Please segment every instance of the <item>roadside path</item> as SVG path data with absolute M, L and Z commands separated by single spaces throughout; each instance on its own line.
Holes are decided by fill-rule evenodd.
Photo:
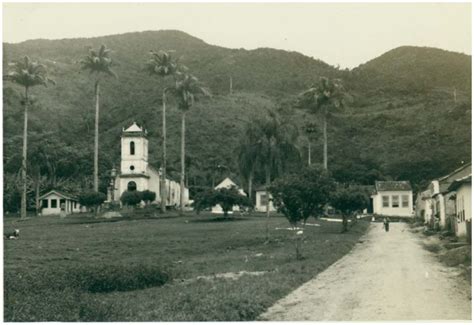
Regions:
M 446 267 L 420 245 L 421 240 L 417 235 L 410 232 L 408 226 L 403 223 L 391 223 L 389 233 L 384 232 L 381 223 L 372 223 L 367 233 L 350 253 L 335 263 L 326 270 L 279 301 L 260 316 L 259 320 L 286 321 L 367 321 L 402 320 L 471 320 L 471 302 L 468 297 L 470 290 L 468 283 L 460 280 L 453 268 Z

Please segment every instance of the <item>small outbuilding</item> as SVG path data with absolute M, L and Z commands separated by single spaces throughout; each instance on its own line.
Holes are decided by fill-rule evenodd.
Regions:
M 230 189 L 231 187 L 235 187 L 239 190 L 238 191 L 242 196 L 246 196 L 246 193 L 234 182 L 229 178 L 227 177 L 213 189 L 217 190 L 223 188 L 225 188 Z M 212 208 L 211 212 L 215 214 L 222 214 L 224 213 L 222 208 L 220 205 L 216 205 Z M 227 213 L 232 214 L 234 210 L 235 211 L 240 211 L 240 210 L 239 206 L 234 206 L 232 210 Z
M 40 196 L 39 198 L 41 205 L 41 211 L 42 215 L 59 215 L 62 211 L 64 214 L 68 214 L 81 212 L 81 207 L 77 197 L 55 190 L 53 190 Z
M 413 194 L 411 184 L 407 181 L 375 181 L 375 191 L 371 198 L 373 203 L 373 213 L 375 214 L 387 216 L 413 217 Z
M 272 197 L 270 193 L 268 193 L 268 197 L 267 198 L 267 193 L 265 187 L 261 187 L 256 189 L 255 194 L 256 192 L 256 199 L 255 210 L 259 212 L 266 212 L 267 206 L 267 201 L 269 204 L 269 211 L 272 212 L 276 211 L 275 206 L 274 208 Z

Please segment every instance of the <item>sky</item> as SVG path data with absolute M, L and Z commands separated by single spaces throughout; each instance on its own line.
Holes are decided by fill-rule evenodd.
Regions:
M 170 29 L 180 30 L 199 38 L 210 44 L 231 48 L 255 49 L 261 47 L 268 47 L 298 52 L 344 68 L 352 68 L 399 46 L 407 45 L 435 47 L 453 51 L 471 54 L 471 3 L 465 3 L 208 3 L 204 4 L 194 3 L 3 3 L 3 42 L 16 43 L 31 39 L 55 39 L 81 37 L 91 37 L 139 31 Z

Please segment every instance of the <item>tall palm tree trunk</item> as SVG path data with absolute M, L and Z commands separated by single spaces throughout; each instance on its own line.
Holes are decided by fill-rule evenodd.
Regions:
M 184 215 L 184 192 L 185 170 L 185 124 L 186 112 L 183 111 L 182 115 L 182 119 L 181 140 L 181 170 L 180 191 L 180 213 Z
M 252 188 L 253 186 L 253 178 L 254 170 L 253 165 L 249 174 L 248 185 L 248 190 L 249 198 L 253 206 Z
M 329 169 L 328 168 L 328 164 L 327 147 L 328 146 L 327 139 L 327 109 L 328 108 L 324 107 L 323 116 L 323 143 L 324 141 L 323 149 L 323 156 L 324 161 L 323 165 L 325 170 Z
M 40 208 L 40 204 L 39 200 L 40 194 L 40 186 L 41 176 L 39 171 L 38 171 L 36 179 L 35 190 L 35 202 L 36 212 L 36 216 L 39 216 Z
M 269 208 L 270 206 L 269 189 L 271 181 L 270 166 L 266 166 L 266 195 L 267 199 L 266 208 L 266 239 L 268 242 L 269 236 L 269 222 L 270 212 Z
M 311 142 L 309 138 L 308 139 L 308 166 L 312 165 L 311 164 Z
M 94 153 L 94 173 L 93 188 L 95 192 L 98 192 L 98 162 L 99 140 L 99 94 L 100 90 L 99 85 L 99 81 L 97 80 L 95 84 L 96 105 L 95 118 L 95 132 Z
M 165 213 L 166 211 L 167 198 L 166 177 L 166 160 L 167 156 L 166 151 L 166 94 L 164 89 L 163 91 L 163 99 L 162 122 L 162 133 L 163 137 L 162 148 L 162 165 L 161 194 L 161 212 Z
M 22 188 L 21 201 L 21 205 L 20 218 L 26 218 L 27 192 L 27 139 L 28 117 L 28 87 L 25 87 L 25 92 L 24 115 L 24 122 L 23 141 L 22 164 Z

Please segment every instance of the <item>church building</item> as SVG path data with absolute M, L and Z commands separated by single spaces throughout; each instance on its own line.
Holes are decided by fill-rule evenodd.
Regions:
M 130 127 L 122 130 L 121 143 L 121 158 L 120 171 L 115 179 L 114 200 L 119 200 L 123 192 L 127 191 L 140 191 L 149 190 L 156 193 L 156 202 L 161 204 L 162 201 L 160 187 L 161 186 L 160 179 L 161 172 L 148 164 L 148 146 L 147 131 L 139 126 L 134 122 Z M 166 206 L 179 206 L 180 202 L 180 183 L 166 178 L 167 193 Z M 185 187 L 184 194 L 184 205 L 188 204 L 189 200 L 189 191 Z

